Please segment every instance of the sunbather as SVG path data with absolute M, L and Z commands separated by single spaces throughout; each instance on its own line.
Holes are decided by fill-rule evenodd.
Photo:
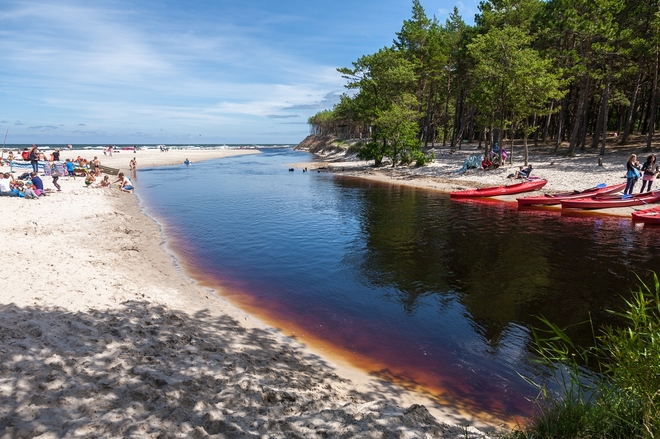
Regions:
M 519 178 L 521 179 L 528 178 L 531 174 L 533 168 L 531 164 L 526 168 L 520 167 L 520 169 L 519 170 L 515 172 L 514 178 L 518 179 Z

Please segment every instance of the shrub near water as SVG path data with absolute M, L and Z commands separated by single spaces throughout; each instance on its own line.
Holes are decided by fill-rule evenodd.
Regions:
M 510 436 L 517 438 L 660 438 L 660 284 L 655 273 L 653 289 L 640 281 L 641 285 L 626 302 L 626 312 L 609 311 L 623 320 L 625 324 L 617 327 L 609 326 L 602 328 L 593 347 L 585 348 L 576 347 L 563 330 L 545 319 L 540 318 L 549 329 L 534 331 L 537 350 L 543 363 L 552 366 L 555 377 L 560 385 L 561 394 L 551 393 L 545 386 L 539 385 L 541 391 L 539 400 L 540 414 L 529 424 Z

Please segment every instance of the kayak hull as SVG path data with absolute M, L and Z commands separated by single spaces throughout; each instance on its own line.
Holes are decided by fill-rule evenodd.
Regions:
M 651 192 L 629 196 L 615 196 L 611 195 L 597 196 L 565 200 L 561 201 L 562 208 L 597 209 L 607 208 L 626 207 L 649 204 L 660 201 L 660 190 Z
M 633 212 L 632 215 L 632 220 L 636 222 L 642 222 L 648 224 L 660 224 L 660 207 L 656 207 L 654 208 L 646 209 L 641 211 Z
M 527 192 L 539 189 L 547 184 L 547 180 L 541 180 L 526 181 L 510 185 L 507 185 L 470 190 L 457 191 L 449 193 L 451 198 L 489 197 Z
M 517 199 L 519 206 L 546 205 L 556 205 L 560 204 L 562 200 L 581 198 L 589 196 L 611 194 L 618 192 L 624 189 L 627 183 L 620 183 L 622 184 L 612 185 L 600 188 L 595 187 L 578 192 L 562 193 L 549 195 L 526 197 Z

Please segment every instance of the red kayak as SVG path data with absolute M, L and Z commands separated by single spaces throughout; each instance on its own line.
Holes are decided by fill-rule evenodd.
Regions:
M 660 190 L 641 194 L 625 195 L 621 196 L 609 195 L 595 196 L 575 199 L 561 200 L 562 208 L 600 209 L 604 208 L 625 207 L 648 204 L 660 201 Z
M 450 195 L 451 198 L 480 197 L 490 197 L 502 195 L 514 194 L 526 192 L 539 189 L 547 184 L 547 180 L 541 179 L 537 180 L 525 181 L 524 182 L 508 185 L 476 189 L 451 192 Z
M 641 211 L 633 212 L 632 215 L 632 220 L 637 222 L 641 222 L 649 224 L 660 224 L 660 207 L 656 207 L 654 208 L 646 209 Z
M 603 182 L 603 184 L 581 191 L 562 193 L 539 196 L 526 197 L 517 199 L 519 206 L 544 205 L 553 205 L 560 204 L 561 200 L 579 198 L 583 198 L 589 196 L 611 194 L 620 191 L 625 188 L 626 183 L 619 183 L 621 184 L 606 186 Z

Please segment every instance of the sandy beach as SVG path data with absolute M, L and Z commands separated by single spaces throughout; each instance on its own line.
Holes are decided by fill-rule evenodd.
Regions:
M 83 179 L 60 178 L 61 191 L 36 200 L 0 197 L 1 234 L 6 262 L 0 266 L 1 298 L 0 329 L 0 438 L 137 437 L 362 437 L 366 438 L 485 437 L 503 424 L 496 419 L 475 418 L 325 358 L 295 340 L 286 337 L 223 300 L 221 291 L 211 291 L 189 278 L 166 247 L 165 237 L 156 221 L 143 214 L 136 195 L 109 188 L 85 188 Z M 222 150 L 168 151 L 148 150 L 103 156 L 102 151 L 65 151 L 62 158 L 81 156 L 91 161 L 96 154 L 104 165 L 127 171 L 130 159 L 135 157 L 139 168 L 182 163 L 188 157 L 192 162 L 258 152 L 253 150 Z M 443 184 L 438 176 L 424 175 L 385 172 L 372 178 L 408 183 L 439 190 L 473 184 L 475 177 L 467 175 Z M 348 175 L 371 173 L 356 162 L 334 170 Z M 50 177 L 43 177 L 46 188 L 53 188 Z M 622 175 L 619 162 L 611 174 Z
M 453 191 L 517 183 L 521 181 L 507 178 L 523 165 L 522 148 L 518 146 L 514 155 L 512 164 L 506 163 L 495 170 L 469 169 L 464 172 L 458 172 L 467 158 L 474 155 L 483 155 L 483 149 L 479 149 L 477 144 L 466 144 L 459 150 L 452 153 L 448 147 L 432 149 L 436 160 L 424 167 L 391 166 L 373 167 L 373 161 L 368 162 L 347 156 L 342 152 L 318 153 L 319 160 L 312 163 L 303 163 L 291 164 L 297 168 L 306 167 L 343 176 L 367 179 L 375 181 L 425 189 L 448 193 Z M 517 203 L 516 199 L 520 197 L 583 190 L 604 183 L 611 185 L 625 182 L 626 161 L 631 153 L 636 153 L 638 161 L 643 163 L 649 153 L 644 153 L 642 147 L 611 148 L 602 159 L 602 166 L 598 164 L 598 151 L 592 149 L 580 150 L 572 157 L 557 155 L 548 147 L 530 147 L 529 162 L 534 168 L 532 176 L 548 180 L 548 184 L 539 191 L 494 198 L 504 202 Z M 630 218 L 630 213 L 645 206 L 639 206 L 589 211 L 573 211 L 577 214 L 615 215 Z M 641 182 L 637 182 L 633 192 L 637 194 L 641 189 Z M 542 207 L 549 210 L 560 209 L 560 206 Z M 660 189 L 658 182 L 653 185 L 654 190 Z

